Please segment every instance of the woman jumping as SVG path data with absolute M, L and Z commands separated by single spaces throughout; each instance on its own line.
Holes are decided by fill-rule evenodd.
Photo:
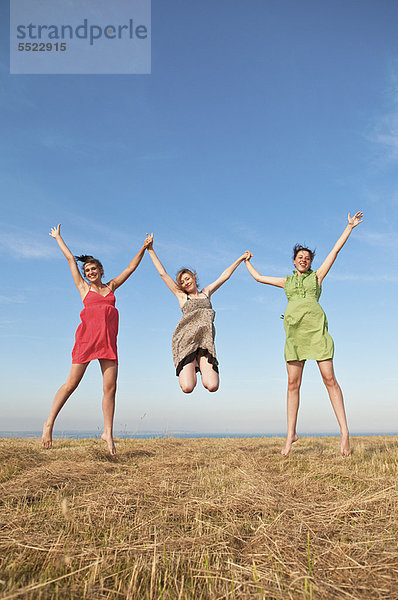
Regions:
M 250 257 L 245 262 L 250 273 L 258 282 L 284 288 L 288 299 L 288 303 L 284 317 L 284 325 L 286 334 L 285 355 L 288 377 L 287 406 L 287 437 L 282 452 L 283 457 L 288 455 L 294 442 L 298 440 L 296 428 L 299 404 L 299 395 L 305 359 L 317 360 L 321 375 L 328 392 L 341 431 L 341 455 L 348 456 L 350 452 L 349 435 L 342 392 L 336 379 L 333 367 L 334 344 L 328 330 L 326 315 L 318 302 L 321 292 L 322 281 L 329 271 L 354 228 L 363 221 L 363 212 L 358 212 L 352 217 L 348 213 L 348 225 L 323 263 L 315 272 L 310 269 L 315 252 L 300 245 L 295 246 L 293 252 L 293 262 L 296 268 L 292 276 L 282 277 L 271 277 L 263 276 L 250 264 Z
M 115 306 L 114 291 L 125 282 L 140 264 L 149 240 L 145 240 L 144 244 L 125 270 L 117 277 L 111 280 L 107 284 L 102 282 L 103 268 L 99 260 L 87 255 L 74 257 L 61 236 L 60 231 L 61 224 L 52 228 L 49 234 L 56 240 L 63 254 L 68 261 L 74 282 L 79 291 L 85 308 L 80 312 L 81 322 L 75 334 L 75 343 L 72 353 L 72 365 L 67 380 L 56 393 L 49 416 L 43 425 L 42 446 L 48 449 L 52 447 L 52 433 L 55 420 L 67 400 L 80 383 L 90 361 L 98 359 L 100 363 L 103 379 L 103 395 L 102 406 L 104 418 L 104 430 L 101 437 L 107 444 L 110 454 L 114 456 L 116 451 L 113 439 L 113 424 L 118 366 L 117 345 L 118 323 L 118 312 Z M 82 269 L 85 279 L 81 276 L 76 260 L 83 263 Z
M 190 269 L 184 268 L 178 272 L 175 281 L 169 276 L 153 249 L 153 234 L 148 250 L 155 267 L 165 283 L 177 298 L 183 314 L 173 334 L 172 341 L 173 358 L 180 386 L 184 393 L 192 393 L 197 383 L 196 371 L 200 371 L 204 387 L 211 392 L 217 391 L 219 384 L 218 362 L 216 356 L 214 341 L 215 335 L 214 320 L 215 314 L 210 301 L 211 295 L 225 283 L 240 264 L 251 256 L 250 252 L 245 253 L 223 272 L 217 280 L 199 291 L 196 273 Z

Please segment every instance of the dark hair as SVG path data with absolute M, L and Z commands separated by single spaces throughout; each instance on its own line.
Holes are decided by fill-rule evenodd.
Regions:
M 196 281 L 197 288 L 199 284 L 199 280 L 198 280 L 196 271 L 192 270 L 188 268 L 181 268 L 176 275 L 176 280 L 177 284 L 181 289 L 181 279 L 183 274 L 186 273 L 193 277 Z
M 101 277 L 104 275 L 104 271 L 102 263 L 97 259 L 90 255 L 81 255 L 79 256 L 75 256 L 76 261 L 82 262 L 83 264 L 81 271 L 84 277 L 85 277 L 85 265 L 91 263 L 95 264 L 98 268 L 99 268 Z
M 295 260 L 297 255 L 300 251 L 306 251 L 310 254 L 311 262 L 311 264 L 315 256 L 315 250 L 312 250 L 305 246 L 299 244 L 295 244 L 295 246 L 293 248 L 293 260 Z

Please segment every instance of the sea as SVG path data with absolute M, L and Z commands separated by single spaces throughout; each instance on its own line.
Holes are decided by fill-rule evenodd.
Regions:
M 135 431 L 114 431 L 114 437 L 118 439 L 166 439 L 171 438 L 188 439 L 211 438 L 221 438 L 225 439 L 234 438 L 271 438 L 276 437 L 285 438 L 286 432 L 272 433 L 218 432 L 173 431 Z M 96 439 L 100 438 L 102 432 L 98 430 L 68 430 L 62 431 L 53 431 L 53 439 Z M 42 431 L 0 431 L 0 438 L 40 438 Z M 398 436 L 398 432 L 356 432 L 349 434 L 353 437 L 382 436 Z M 300 437 L 340 437 L 338 432 L 306 432 L 300 433 Z

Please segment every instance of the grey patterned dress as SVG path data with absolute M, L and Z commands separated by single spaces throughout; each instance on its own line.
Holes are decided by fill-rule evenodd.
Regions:
M 187 300 L 182 308 L 183 315 L 178 324 L 173 334 L 172 341 L 172 346 L 173 358 L 176 369 L 176 375 L 178 376 L 184 366 L 194 360 L 198 360 L 200 356 L 205 356 L 216 372 L 218 372 L 218 362 L 216 356 L 214 343 L 215 333 L 214 321 L 215 313 L 213 309 L 209 298 L 202 292 L 200 297 L 191 297 L 187 294 Z

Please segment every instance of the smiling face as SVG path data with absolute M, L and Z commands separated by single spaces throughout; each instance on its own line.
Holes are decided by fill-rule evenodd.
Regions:
M 311 255 L 309 251 L 305 250 L 300 250 L 297 254 L 293 262 L 297 270 L 297 272 L 302 273 L 306 272 L 310 269 L 312 261 Z
M 177 281 L 182 291 L 188 294 L 197 293 L 197 281 L 196 277 L 192 272 L 188 271 L 183 271 L 179 276 Z
M 90 283 L 98 283 L 101 281 L 102 273 L 99 267 L 96 263 L 89 262 L 84 264 L 84 272 L 85 276 Z

